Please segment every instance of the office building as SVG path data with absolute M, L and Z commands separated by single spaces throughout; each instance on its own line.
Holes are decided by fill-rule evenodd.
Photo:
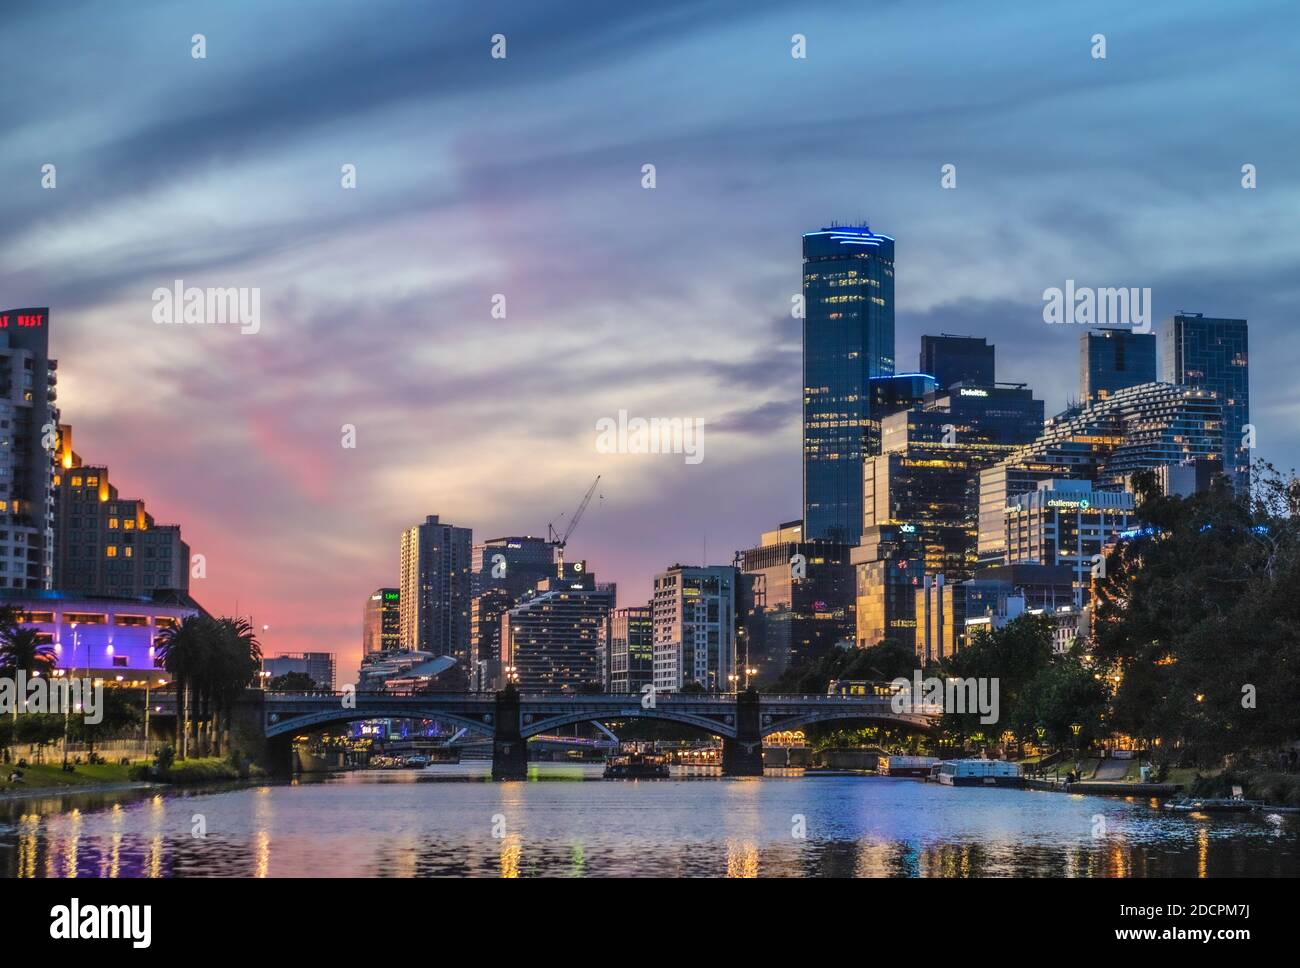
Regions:
M 1156 356 L 1156 335 L 1137 333 L 1130 329 L 1107 328 L 1087 331 L 1080 336 L 1080 399 L 1086 403 L 1104 400 L 1120 389 L 1157 381 Z
M 938 336 L 925 335 L 921 336 L 920 372 L 932 375 L 940 391 L 960 382 L 990 387 L 995 381 L 995 347 L 982 338 L 943 334 Z
M 400 590 L 396 588 L 379 588 L 366 601 L 363 613 L 363 655 L 384 651 L 393 651 L 400 648 Z
M 404 649 L 452 656 L 465 666 L 470 660 L 471 560 L 472 533 L 470 529 L 457 527 L 441 522 L 437 515 L 429 515 L 424 523 L 408 529 L 402 534 L 399 591 L 401 645 Z
M 1039 482 L 1035 490 L 1012 497 L 1005 510 L 1005 542 L 1007 563 L 1014 564 L 1064 565 L 1071 569 L 1075 591 L 1075 606 L 1089 603 L 1094 566 L 1109 544 L 1130 526 L 1135 507 L 1134 495 L 1124 491 L 1098 491 L 1090 481 L 1052 479 Z
M 882 420 L 882 454 L 867 459 L 863 466 L 863 528 L 889 524 L 906 524 L 914 529 L 927 575 L 946 574 L 950 581 L 968 578 L 976 563 L 980 471 L 1011 455 L 1042 432 L 1043 404 L 1025 387 L 1001 385 L 978 387 L 957 383 L 921 407 L 895 413 Z
M 300 652 L 298 653 L 280 653 L 274 656 L 268 656 L 263 659 L 262 675 L 269 682 L 279 677 L 293 673 L 303 674 L 309 677 L 315 685 L 316 689 L 331 691 L 335 690 L 336 668 L 336 661 L 333 653 L 319 652 Z
M 803 474 L 805 535 L 809 539 L 855 544 L 861 528 L 861 462 L 870 451 L 870 379 L 894 374 L 894 240 L 863 227 L 834 226 L 803 235 L 803 286 L 804 308 L 803 341 Z
M 839 643 L 855 641 L 855 572 L 849 558 L 851 546 L 833 542 L 803 542 L 801 521 L 792 521 L 762 535 L 760 546 L 740 552 L 741 627 L 737 662 L 742 667 L 755 669 L 750 682 L 761 689 L 791 667 L 806 665 L 826 655 Z
M 57 362 L 48 357 L 49 313 L 47 308 L 0 310 L 0 589 L 50 590 L 53 584 L 55 551 L 55 502 L 54 495 L 55 451 L 59 413 L 56 406 Z
M 503 678 L 516 683 L 522 692 L 600 692 L 604 687 L 604 675 L 599 652 L 602 631 L 616 602 L 616 587 L 612 584 L 597 584 L 591 572 L 562 578 L 545 578 L 502 616 L 500 647 Z
M 690 566 L 678 564 L 655 576 L 652 602 L 654 654 L 654 687 L 661 692 L 678 692 L 689 687 L 711 692 L 731 692 L 744 686 L 736 661 L 736 622 L 737 572 L 733 566 Z
M 879 524 L 865 528 L 858 546 L 851 549 L 850 560 L 855 567 L 856 591 L 856 646 L 863 648 L 874 646 L 889 638 L 910 650 L 915 649 L 916 611 L 916 591 L 922 584 L 924 564 L 916 526 L 912 524 Z
M 603 650 L 606 672 L 605 691 L 612 693 L 640 693 L 645 686 L 653 683 L 654 662 L 653 613 L 652 606 L 643 605 L 614 609 L 605 628 Z
M 1247 323 L 1245 319 L 1211 318 L 1198 313 L 1179 313 L 1167 320 L 1161 333 L 1162 379 L 1167 382 L 1211 391 L 1222 405 L 1223 417 L 1222 442 L 1223 468 L 1239 494 L 1249 487 L 1250 444 L 1247 429 L 1250 423 L 1249 400 L 1249 364 Z
M 1035 490 L 1040 482 L 1054 478 L 1091 480 L 1098 491 L 1123 490 L 1136 472 L 1171 465 L 1203 465 L 1190 479 L 1206 481 L 1223 461 L 1222 406 L 1212 391 L 1160 383 L 1150 383 L 1119 390 L 1104 400 L 1073 407 L 1046 421 L 1042 435 L 998 464 L 981 471 L 979 489 L 978 559 L 981 563 L 1005 560 L 1005 509 L 1016 495 Z M 1185 487 L 1187 474 L 1174 475 Z

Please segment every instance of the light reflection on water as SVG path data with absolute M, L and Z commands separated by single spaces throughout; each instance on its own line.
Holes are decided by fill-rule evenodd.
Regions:
M 195 792 L 88 794 L 0 802 L 0 877 L 311 876 L 728 876 L 968 877 L 973 876 L 1294 876 L 1300 872 L 1300 820 L 1295 815 L 1202 817 L 1159 813 L 1149 802 L 1008 790 L 956 789 L 905 779 L 779 775 L 745 781 L 696 776 L 657 781 L 602 781 L 599 766 L 536 764 L 530 783 L 488 783 L 486 762 L 413 771 L 363 772 L 297 782 Z M 201 818 L 206 837 L 193 836 Z

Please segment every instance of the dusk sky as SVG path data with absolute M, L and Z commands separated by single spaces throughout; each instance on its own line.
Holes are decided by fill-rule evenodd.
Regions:
M 337 651 L 341 683 L 351 681 L 359 658 L 362 604 L 376 587 L 397 584 L 400 530 L 434 513 L 482 538 L 546 532 L 546 523 L 572 511 L 597 473 L 604 479 L 567 553 L 619 587 L 619 605 L 645 603 L 653 573 L 676 561 L 725 563 L 776 523 L 800 516 L 800 324 L 789 311 L 800 284 L 800 234 L 836 222 L 862 222 L 896 238 L 898 369 L 914 370 L 922 333 L 985 335 L 998 346 L 998 379 L 1029 382 L 1052 414 L 1077 394 L 1079 327 L 1043 323 L 1043 290 L 1059 285 L 1151 287 L 1156 324 L 1178 309 L 1250 319 L 1252 414 L 1260 456 L 1286 468 L 1300 464 L 1300 341 L 1294 337 L 1300 290 L 1299 12 L 1294 2 L 938 3 L 610 3 L 358 2 L 221 3 L 3 3 L 0 22 L 9 67 L 0 94 L 0 307 L 48 306 L 62 415 L 84 460 L 106 463 L 122 496 L 143 498 L 159 523 L 177 523 L 208 571 L 190 590 L 210 611 L 270 624 L 264 651 Z M 155 324 L 151 293 L 180 279 L 188 286 L 261 288 L 261 330 Z M 598 454 L 596 421 L 618 414 L 704 419 L 704 457 Z M 340 187 L 342 165 L 357 165 L 357 189 Z M 957 188 L 940 188 L 942 165 L 956 165 Z M 1242 188 L 1242 165 L 1257 166 L 1258 188 Z M 44 164 L 57 166 L 57 188 L 41 188 Z M 794 33 L 806 36 L 807 58 L 791 58 Z M 341 447 L 343 424 L 357 427 L 356 449 Z M 496 33 L 507 37 L 507 58 L 489 56 Z M 507 318 L 492 318 L 493 294 L 506 295 Z M 206 59 L 191 57 L 193 34 L 206 36 Z M 1095 33 L 1106 35 L 1106 59 L 1090 56 Z M 642 165 L 656 165 L 656 188 L 642 188 Z

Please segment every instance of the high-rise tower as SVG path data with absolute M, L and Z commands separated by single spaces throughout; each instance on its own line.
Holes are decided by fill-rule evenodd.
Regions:
M 833 226 L 803 235 L 803 285 L 804 307 L 803 346 L 803 469 L 805 534 L 808 539 L 856 544 L 862 528 L 862 462 L 871 452 L 870 379 L 894 374 L 894 240 L 864 227 Z

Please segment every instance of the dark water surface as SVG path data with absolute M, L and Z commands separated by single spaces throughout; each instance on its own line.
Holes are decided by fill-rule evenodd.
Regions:
M 0 802 L 0 877 L 325 876 L 921 876 L 1295 876 L 1300 873 L 1300 819 L 1295 815 L 1169 816 L 1140 801 L 1011 790 L 955 789 L 913 780 L 872 777 L 805 777 L 796 773 L 746 780 L 699 776 L 640 782 L 602 781 L 599 766 L 536 764 L 530 782 L 488 783 L 486 762 L 413 771 L 368 771 L 300 782 L 197 792 L 85 794 Z

